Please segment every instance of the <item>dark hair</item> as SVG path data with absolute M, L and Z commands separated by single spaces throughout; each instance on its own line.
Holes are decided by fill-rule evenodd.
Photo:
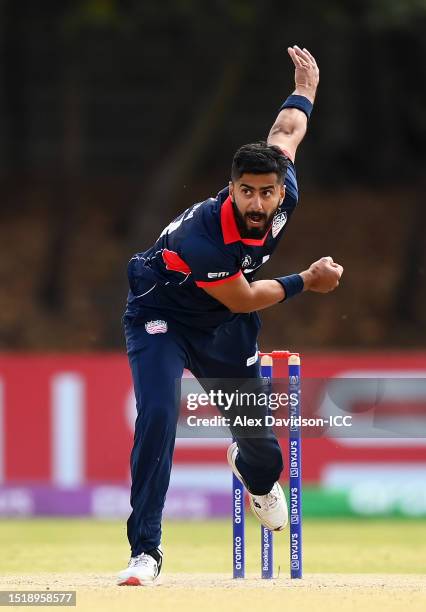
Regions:
M 280 148 L 274 145 L 269 145 L 263 141 L 244 145 L 238 149 L 233 158 L 231 173 L 231 177 L 233 181 L 238 180 L 244 173 L 257 174 L 276 173 L 278 177 L 284 182 L 289 161 Z

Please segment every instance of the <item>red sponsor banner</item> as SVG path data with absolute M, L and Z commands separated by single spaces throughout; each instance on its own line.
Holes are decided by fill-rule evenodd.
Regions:
M 129 456 L 133 438 L 134 402 L 130 373 L 125 354 L 23 356 L 2 354 L 0 358 L 0 482 L 7 483 L 31 482 L 56 484 L 65 486 L 100 482 L 127 483 L 129 478 Z M 355 447 L 343 439 L 320 438 L 303 440 L 303 475 L 306 482 L 318 482 L 327 465 L 359 463 L 426 463 L 426 444 L 410 444 L 397 438 L 385 445 L 359 442 Z M 380 376 L 407 373 L 407 378 L 414 372 L 426 372 L 426 353 L 341 354 L 322 353 L 303 355 L 302 360 L 302 377 L 325 378 L 363 373 Z M 226 440 L 216 441 L 212 446 L 193 439 L 189 441 L 179 440 L 175 453 L 175 464 L 200 464 L 225 465 Z M 286 377 L 286 363 L 278 361 L 273 375 Z M 283 448 L 287 440 L 282 440 Z
M 53 479 L 55 457 L 52 424 L 54 407 L 53 389 L 55 382 L 66 376 L 71 376 L 80 383 L 82 390 L 79 408 L 83 411 L 84 421 L 80 434 L 83 439 L 84 469 L 81 480 L 85 482 L 95 481 L 128 482 L 129 454 L 132 442 L 132 424 L 128 417 L 128 407 L 132 392 L 131 379 L 126 357 L 118 354 L 103 355 L 0 356 L 0 383 L 3 389 L 3 423 L 0 427 L 3 431 L 3 456 L 0 460 L 4 482 L 34 481 L 49 482 Z M 63 435 L 66 441 L 66 430 Z

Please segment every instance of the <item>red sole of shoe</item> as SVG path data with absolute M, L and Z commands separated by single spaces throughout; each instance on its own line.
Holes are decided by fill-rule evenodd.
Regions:
M 129 577 L 126 581 L 119 583 L 119 586 L 142 586 L 138 578 L 134 577 Z

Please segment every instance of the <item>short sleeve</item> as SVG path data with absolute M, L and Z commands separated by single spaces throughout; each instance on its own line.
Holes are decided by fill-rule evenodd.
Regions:
M 296 170 L 294 164 L 290 161 L 286 174 L 285 183 L 286 193 L 284 201 L 284 207 L 294 208 L 297 203 L 298 199 L 298 186 L 297 181 Z
M 186 244 L 182 250 L 182 257 L 189 266 L 194 281 L 197 286 L 201 288 L 228 282 L 236 278 L 242 274 L 239 260 L 236 255 L 221 248 L 217 245 L 207 239 L 199 239 L 197 240 L 192 240 Z

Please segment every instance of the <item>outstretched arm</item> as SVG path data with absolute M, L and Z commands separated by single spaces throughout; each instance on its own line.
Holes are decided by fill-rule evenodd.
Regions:
M 303 111 L 296 108 L 288 107 L 280 111 L 277 118 L 270 131 L 268 138 L 268 144 L 275 145 L 284 150 L 294 162 L 294 160 L 297 148 L 306 133 L 307 127 L 307 115 Z M 287 49 L 295 67 L 295 89 L 292 96 L 302 96 L 307 99 L 310 103 L 314 102 L 315 96 L 319 81 L 319 70 L 315 60 L 308 50 L 296 46 Z
M 324 293 L 332 291 L 338 286 L 343 270 L 342 266 L 334 262 L 331 257 L 324 257 L 314 263 L 306 270 L 297 275 L 268 280 L 261 280 L 250 283 L 242 275 L 228 282 L 209 285 L 202 288 L 211 296 L 223 304 L 234 313 L 249 313 L 269 307 L 303 291 L 310 291 Z

